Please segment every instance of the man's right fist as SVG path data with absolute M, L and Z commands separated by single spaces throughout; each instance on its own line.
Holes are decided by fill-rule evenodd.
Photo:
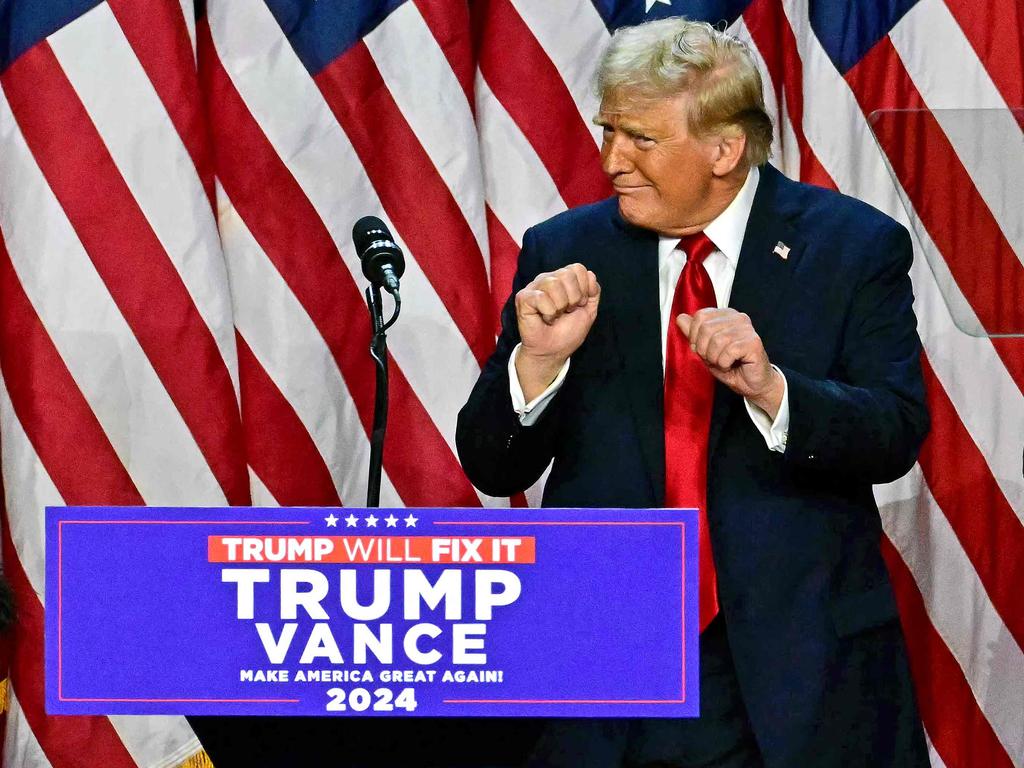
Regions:
M 515 365 L 527 403 L 542 392 L 554 379 L 566 361 L 582 344 L 595 320 L 600 299 L 600 287 L 594 274 L 581 264 L 575 263 L 549 273 L 542 273 L 516 294 L 515 301 L 518 327 L 522 343 Z

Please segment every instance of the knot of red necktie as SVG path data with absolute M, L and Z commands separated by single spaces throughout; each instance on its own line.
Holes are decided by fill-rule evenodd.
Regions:
M 711 253 L 715 251 L 715 246 L 705 232 L 701 231 L 681 238 L 678 248 L 684 251 L 687 255 L 687 263 L 693 262 L 702 264 Z

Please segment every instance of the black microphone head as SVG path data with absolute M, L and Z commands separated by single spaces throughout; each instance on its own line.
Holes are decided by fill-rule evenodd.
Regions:
M 355 223 L 352 230 L 354 245 L 361 259 L 364 252 L 374 241 L 381 240 L 393 241 L 392 235 L 386 224 L 379 218 L 375 216 L 364 216 Z
M 361 260 L 364 275 L 372 282 L 378 285 L 383 284 L 384 280 L 382 269 L 389 265 L 395 276 L 399 278 L 403 275 L 405 267 L 404 257 L 386 224 L 376 216 L 365 216 L 358 220 L 353 228 L 353 240 L 356 251 Z

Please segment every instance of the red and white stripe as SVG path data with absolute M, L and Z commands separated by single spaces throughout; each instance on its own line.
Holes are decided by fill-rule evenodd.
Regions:
M 360 287 L 364 282 L 351 240 L 351 222 L 372 211 L 387 216 L 352 142 L 337 120 L 329 101 L 295 56 L 276 21 L 262 2 L 210 4 L 208 28 L 200 32 L 200 54 L 207 53 L 207 87 L 218 95 L 212 115 L 218 175 L 238 214 L 308 315 L 330 351 L 367 431 L 372 414 L 373 370 L 367 363 L 368 321 Z M 392 357 L 392 408 L 406 418 L 392 420 L 384 467 L 404 503 L 423 505 L 439 498 L 438 479 L 448 479 L 439 503 L 478 505 L 482 500 L 459 472 L 454 450 L 455 394 L 467 394 L 480 370 L 466 333 L 445 305 L 465 307 L 466 318 L 477 312 L 472 302 L 461 303 L 451 278 L 437 291 L 438 252 L 421 255 L 403 240 L 408 229 L 389 221 L 407 253 L 407 270 L 403 282 L 404 322 L 428 333 L 435 343 L 424 344 L 421 337 L 392 333 L 389 338 Z M 365 49 L 356 56 L 361 76 L 372 77 Z M 426 220 L 408 222 L 418 238 L 428 236 Z M 362 441 L 342 447 L 363 453 Z M 485 284 L 486 274 L 481 256 L 476 265 Z M 289 211 L 289 222 L 278 214 L 281 205 Z M 357 486 L 341 496 L 357 499 Z M 274 342 L 288 346 L 289 338 L 277 336 Z M 430 206 L 416 203 L 416 216 Z M 236 14 L 241 14 L 246 24 L 236 24 Z M 481 346 L 478 332 L 471 343 Z
M 4 484 L 3 571 L 14 587 L 19 613 L 10 678 L 11 703 L 3 754 L 9 766 L 172 766 L 182 762 L 202 748 L 183 718 L 51 717 L 44 712 L 42 619 L 44 562 L 43 507 L 48 504 L 245 504 L 249 498 L 237 397 L 237 368 L 230 296 L 211 197 L 195 61 L 186 19 L 195 17 L 190 3 L 112 3 L 99 5 L 20 56 L 0 78 L 0 232 L 0 335 L 0 431 Z M 192 62 L 183 73 L 174 70 L 182 62 Z

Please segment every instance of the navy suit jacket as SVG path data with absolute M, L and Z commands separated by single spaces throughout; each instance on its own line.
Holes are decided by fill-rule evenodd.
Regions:
M 892 590 L 880 551 L 881 524 L 870 486 L 897 479 L 911 468 L 928 427 L 910 280 L 911 242 L 906 229 L 868 205 L 836 193 L 794 182 L 767 165 L 762 170 L 739 259 L 729 305 L 748 314 L 770 358 L 786 375 L 791 414 L 786 453 L 770 452 L 737 395 L 717 384 L 709 442 L 708 517 L 723 613 L 744 702 L 767 765 L 917 765 L 921 740 Z M 526 232 L 512 295 L 539 274 L 578 261 L 596 273 L 603 292 L 595 325 L 572 359 L 565 383 L 534 426 L 522 427 L 510 403 L 507 362 L 519 339 L 512 298 L 504 307 L 499 343 L 459 417 L 457 448 L 467 475 L 480 490 L 500 497 L 527 489 L 554 459 L 543 501 L 547 507 L 660 507 L 664 500 L 663 381 L 656 234 L 625 223 L 611 199 L 561 214 Z M 773 252 L 779 241 L 790 247 L 786 260 Z

